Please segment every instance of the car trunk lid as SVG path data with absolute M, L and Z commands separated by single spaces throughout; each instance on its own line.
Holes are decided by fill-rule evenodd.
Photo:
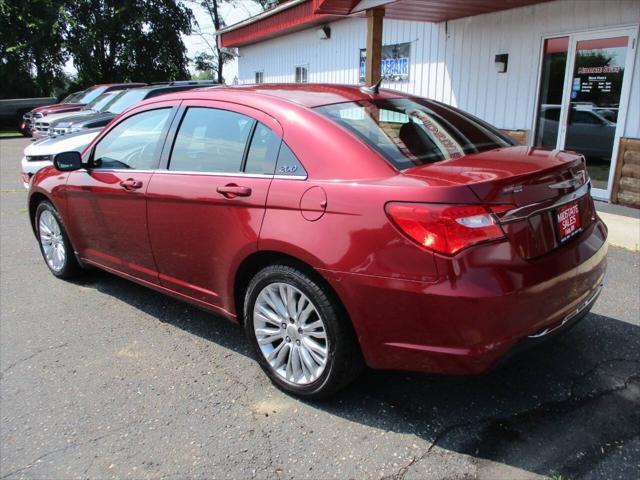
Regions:
M 530 259 L 544 254 L 558 247 L 588 227 L 596 216 L 586 181 L 587 177 L 584 160 L 579 154 L 562 151 L 552 151 L 527 147 L 509 147 L 471 154 L 455 159 L 424 165 L 405 170 L 404 174 L 446 183 L 467 185 L 477 197 L 479 201 L 489 208 L 498 206 L 512 205 L 497 214 L 503 229 L 514 247 L 523 258 Z M 579 226 L 571 236 L 562 237 L 557 218 L 561 213 L 562 206 L 578 204 L 579 216 L 577 222 Z

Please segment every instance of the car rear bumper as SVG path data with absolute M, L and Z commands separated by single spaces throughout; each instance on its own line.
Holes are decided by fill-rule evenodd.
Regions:
M 542 257 L 532 260 L 522 260 L 507 241 L 479 246 L 453 259 L 437 259 L 439 280 L 431 284 L 392 278 L 323 271 L 324 275 L 337 291 L 352 319 L 367 363 L 373 368 L 394 369 L 455 374 L 480 374 L 490 369 L 512 350 L 535 345 L 566 330 L 588 312 L 601 290 L 606 274 L 607 228 L 598 218 L 589 228 L 573 241 Z

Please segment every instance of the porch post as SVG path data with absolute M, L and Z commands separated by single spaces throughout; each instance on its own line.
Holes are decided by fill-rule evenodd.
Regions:
M 369 86 L 374 85 L 380 79 L 381 73 L 382 39 L 384 8 L 375 8 L 367 10 L 367 34 L 366 57 L 365 84 Z

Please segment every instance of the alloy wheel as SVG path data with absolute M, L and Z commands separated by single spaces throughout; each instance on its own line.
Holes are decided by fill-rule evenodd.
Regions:
M 50 210 L 44 210 L 41 214 L 39 220 L 39 235 L 40 241 L 44 254 L 46 260 L 50 268 L 56 272 L 60 272 L 64 268 L 66 260 L 66 250 L 61 228 L 57 220 Z
M 317 308 L 305 294 L 295 287 L 286 283 L 271 283 L 262 289 L 256 299 L 253 312 L 253 326 L 259 349 L 275 373 L 287 381 L 299 385 L 306 385 L 318 379 L 326 367 L 329 353 L 329 345 L 325 324 Z

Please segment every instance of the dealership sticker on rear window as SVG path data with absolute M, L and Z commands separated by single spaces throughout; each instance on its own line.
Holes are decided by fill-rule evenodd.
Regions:
M 562 207 L 557 210 L 557 222 L 560 241 L 563 242 L 570 238 L 581 231 L 581 223 L 578 203 L 571 203 Z

